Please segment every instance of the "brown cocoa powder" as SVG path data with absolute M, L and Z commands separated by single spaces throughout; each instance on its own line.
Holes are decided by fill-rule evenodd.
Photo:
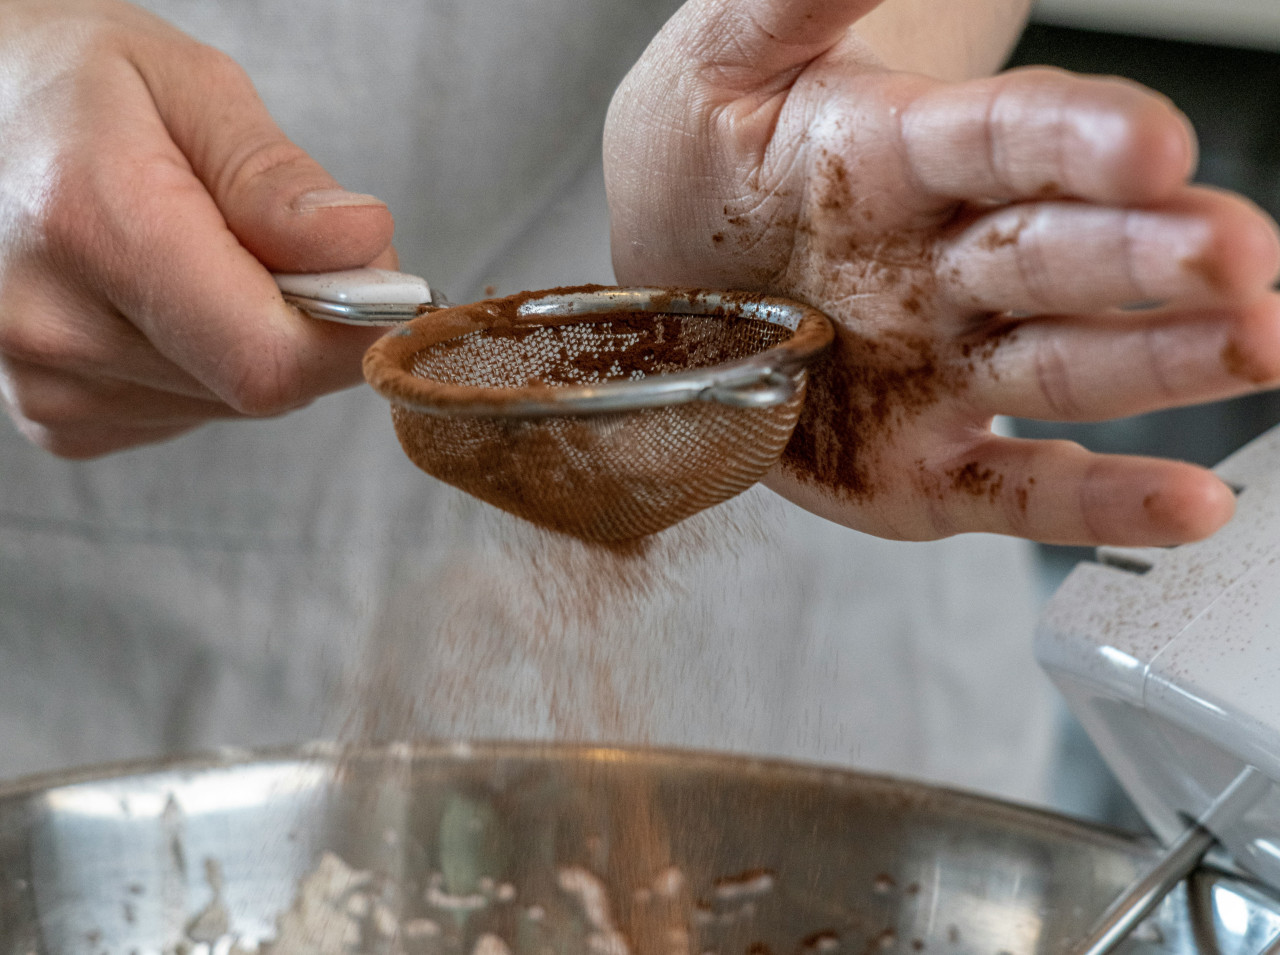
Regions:
M 940 361 L 930 337 L 889 332 L 873 338 L 839 326 L 830 353 L 810 371 L 806 402 L 793 436 L 782 457 L 783 468 L 801 480 L 816 483 L 862 503 L 879 491 L 878 469 L 882 448 L 905 422 L 937 402 L 940 396 L 960 382 L 960 373 L 953 365 Z
M 637 631 L 637 622 L 664 618 L 666 606 L 680 603 L 703 560 L 764 538 L 753 509 L 742 505 L 702 513 L 662 534 L 622 545 L 600 546 L 546 531 L 471 502 L 459 506 L 475 516 L 470 532 L 444 579 L 427 588 L 408 567 L 396 567 L 404 597 L 400 616 L 388 613 L 373 630 L 343 738 L 356 743 L 390 742 L 440 734 L 440 725 L 450 726 L 449 735 L 475 736 L 474 727 L 505 723 L 571 742 L 649 744 L 665 690 L 652 676 L 663 642 L 696 638 L 688 632 Z M 637 955 L 668 953 L 672 934 L 687 929 L 688 899 L 673 897 L 660 903 L 637 904 L 635 888 L 649 884 L 673 863 L 668 827 L 648 789 L 638 786 L 623 793 L 610 809 L 611 849 L 593 868 L 610 890 L 619 928 Z M 629 373 L 647 374 L 703 361 L 709 353 L 698 323 L 675 315 L 660 317 L 658 335 L 603 359 L 576 355 L 546 383 L 615 376 L 617 364 Z M 482 447 L 468 466 L 500 483 L 502 443 Z M 639 328 L 640 316 L 621 314 L 609 318 L 609 333 L 625 337 Z M 542 440 L 588 444 L 590 436 L 571 428 Z M 495 334 L 518 340 L 532 333 L 515 321 L 499 326 Z M 591 495 L 608 497 L 609 487 L 588 489 L 582 506 Z
M 1262 385 L 1270 383 L 1274 378 L 1272 370 L 1261 366 L 1234 341 L 1228 341 L 1222 348 L 1220 352 L 1220 358 L 1226 371 L 1233 376 L 1255 385 Z
M 985 497 L 994 502 L 999 496 L 1004 484 L 1004 476 L 988 467 L 975 462 L 969 462 L 944 472 L 950 483 L 951 490 L 967 494 L 974 497 Z
M 757 305 L 759 296 L 725 292 L 709 303 L 705 294 L 672 289 L 649 291 L 650 308 L 555 316 L 523 307 L 536 292 L 460 308 L 409 327 L 374 355 L 372 378 L 391 399 L 396 432 L 409 458 L 432 476 L 542 526 L 596 541 L 630 540 L 655 532 L 755 484 L 780 453 L 801 407 L 802 390 L 778 404 L 757 408 L 701 400 L 608 414 L 576 415 L 569 411 L 533 417 L 472 412 L 479 400 L 501 409 L 527 401 L 554 401 L 557 387 L 592 386 L 702 368 L 750 357 L 781 343 L 793 334 L 784 326 L 753 317 L 740 299 Z M 824 337 L 810 316 L 795 331 L 808 342 L 823 341 Z M 436 404 L 461 413 L 429 414 L 414 408 Z M 555 290 L 562 295 L 599 290 Z
M 656 610 L 687 597 L 690 579 L 704 561 L 768 538 L 757 510 L 742 503 L 708 512 L 647 541 L 644 549 L 624 554 L 544 531 L 470 501 L 461 503 L 468 540 L 477 540 L 482 559 L 466 559 L 477 547 L 464 547 L 462 562 L 446 580 L 416 582 L 408 569 L 401 576 L 406 618 L 385 620 L 371 633 L 364 670 L 352 696 L 354 705 L 342 738 L 354 743 L 383 743 L 440 735 L 441 713 L 450 713 L 451 736 L 482 737 L 468 726 L 492 726 L 487 715 L 496 710 L 559 741 L 644 745 L 654 742 L 650 729 L 666 701 L 649 668 L 664 642 L 692 639 L 693 633 L 638 630 L 638 621 L 653 621 Z M 606 836 L 600 853 L 582 861 L 605 886 L 618 932 L 635 955 L 669 954 L 673 933 L 687 933 L 692 902 L 684 885 L 642 903 L 638 893 L 678 862 L 670 836 L 671 827 L 647 784 L 618 789 L 606 780 L 613 797 L 599 823 Z M 537 670 L 542 684 L 534 694 L 496 678 L 514 663 Z M 570 786 L 591 794 L 599 769 L 589 762 L 571 769 Z M 403 765 L 389 758 L 386 773 L 403 773 Z
M 983 234 L 978 241 L 979 247 L 987 251 L 993 251 L 1017 245 L 1028 224 L 1025 219 L 1020 219 L 1010 227 L 1002 229 L 998 227 L 993 227 Z
M 956 342 L 946 353 L 940 352 L 934 338 L 925 332 L 880 331 L 872 337 L 837 322 L 832 350 L 810 370 L 806 404 L 780 463 L 786 471 L 800 480 L 826 488 L 862 504 L 880 491 L 882 454 L 903 428 L 947 396 L 961 396 L 980 367 L 997 378 L 993 363 L 999 349 L 1015 340 L 1021 323 L 1012 320 L 992 330 L 983 329 L 973 337 Z M 926 291 L 913 285 L 902 307 L 915 313 Z M 998 482 L 980 482 L 983 494 L 998 497 Z M 953 489 L 971 491 L 968 472 L 961 470 L 961 483 Z

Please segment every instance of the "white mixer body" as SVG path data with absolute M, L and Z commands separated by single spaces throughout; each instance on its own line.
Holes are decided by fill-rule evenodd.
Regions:
M 1046 607 L 1037 636 L 1037 656 L 1147 821 L 1166 842 L 1199 818 L 1218 838 L 1238 864 L 1275 887 L 1280 885 L 1280 770 L 1280 428 L 1273 429 L 1221 463 L 1215 471 L 1238 490 L 1238 509 L 1231 523 L 1207 541 L 1173 548 L 1101 549 L 1097 561 L 1078 565 Z M 1222 792 L 1250 765 L 1273 782 L 1246 811 L 1201 818 Z

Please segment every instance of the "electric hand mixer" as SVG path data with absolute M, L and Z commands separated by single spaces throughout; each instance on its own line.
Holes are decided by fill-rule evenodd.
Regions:
M 1237 513 L 1228 525 L 1207 541 L 1173 548 L 1102 548 L 1095 562 L 1078 565 L 1046 607 L 1037 636 L 1037 656 L 1144 817 L 1169 848 L 1161 862 L 1109 910 L 1076 952 L 1094 955 L 1111 950 L 1210 849 L 1226 852 L 1231 862 L 1274 889 L 1280 888 L 1280 428 L 1273 429 L 1222 462 L 1215 472 L 1238 491 Z M 1280 952 L 1279 935 L 1267 946 L 1266 955 Z

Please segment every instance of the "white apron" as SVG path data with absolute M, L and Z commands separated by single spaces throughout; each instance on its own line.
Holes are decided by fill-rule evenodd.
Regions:
M 600 572 L 576 544 L 556 543 L 420 473 L 399 451 L 384 403 L 365 387 L 327 398 L 281 421 L 215 424 L 174 442 L 84 463 L 61 462 L 26 445 L 10 425 L 0 428 L 0 777 L 71 765 L 229 745 L 254 746 L 326 737 L 577 737 L 713 748 L 817 760 L 912 776 L 1029 800 L 1043 800 L 1052 741 L 1052 694 L 1031 659 L 1033 608 L 1029 549 L 1008 539 L 975 535 L 934 544 L 885 543 L 820 521 L 760 489 L 695 520 L 661 545 L 651 588 L 610 594 L 593 620 L 547 591 L 549 581 Z M 500 292 L 611 279 L 599 146 L 603 113 L 615 84 L 673 4 L 608 0 L 235 0 L 147 0 L 145 5 L 244 63 L 282 126 L 352 190 L 377 193 L 396 214 L 401 261 L 460 301 Z

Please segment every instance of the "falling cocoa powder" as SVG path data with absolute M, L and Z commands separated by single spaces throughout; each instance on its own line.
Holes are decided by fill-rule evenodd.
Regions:
M 519 734 L 564 742 L 641 745 L 655 742 L 652 729 L 670 704 L 650 668 L 667 653 L 661 644 L 696 639 L 696 634 L 672 626 L 644 629 L 639 621 L 658 622 L 689 596 L 688 580 L 705 560 L 766 542 L 768 531 L 755 509 L 741 502 L 703 514 L 649 541 L 644 549 L 625 554 L 554 534 L 472 502 L 460 502 L 465 546 L 450 559 L 444 579 L 424 579 L 422 567 L 399 566 L 390 581 L 389 614 L 373 629 L 344 738 L 356 744 L 381 743 L 444 735 L 466 738 L 512 735 L 510 729 L 494 734 L 495 712 Z M 679 827 L 656 808 L 660 803 L 646 782 L 618 790 L 604 773 L 601 784 L 612 794 L 599 823 L 606 836 L 598 851 L 578 860 L 556 860 L 582 867 L 570 873 L 607 895 L 607 912 L 595 914 L 624 952 L 640 955 L 672 955 L 672 939 L 687 935 L 691 900 L 680 878 L 671 878 L 678 860 L 670 832 Z M 595 763 L 567 767 L 575 792 L 593 792 Z
M 430 594 L 414 586 L 410 568 L 393 568 L 395 579 L 404 579 L 408 620 L 387 619 L 377 626 L 346 738 L 366 742 L 411 739 L 444 725 L 463 737 L 493 735 L 494 713 L 528 733 L 561 741 L 648 744 L 665 704 L 653 669 L 662 658 L 661 641 L 689 641 L 696 635 L 660 626 L 636 633 L 636 621 L 659 620 L 686 597 L 688 578 L 704 557 L 761 541 L 749 507 L 719 508 L 644 540 L 596 543 L 551 532 L 470 503 L 478 535 L 458 556 L 484 551 L 483 559 L 453 562 Z M 595 347 L 566 343 L 580 321 L 518 322 L 510 300 L 490 315 L 483 342 L 450 339 L 430 377 L 464 379 L 495 389 L 552 388 L 707 365 L 759 351 L 758 334 L 734 316 L 616 313 L 592 322 Z M 412 456 L 459 448 L 453 463 L 430 472 L 514 513 L 531 503 L 530 516 L 560 528 L 614 505 L 623 492 L 603 473 L 580 466 L 616 436 L 617 415 L 504 421 L 488 430 L 474 431 L 475 420 L 396 413 L 398 434 Z M 678 893 L 640 903 L 634 891 L 673 869 L 668 821 L 655 811 L 653 794 L 641 784 L 615 798 L 609 808 L 609 847 L 574 884 L 603 886 L 613 900 L 606 915 L 598 911 L 599 931 L 638 955 L 665 955 L 686 930 L 688 901 Z M 651 464 L 654 494 L 678 492 L 717 462 L 687 442 L 673 458 L 662 450 L 669 437 L 708 429 L 710 453 L 719 456 L 749 441 L 717 421 L 714 402 L 642 412 L 656 416 L 696 415 L 692 421 L 657 429 Z M 476 370 L 465 349 L 496 344 L 523 349 L 510 368 Z M 632 480 L 650 464 L 645 432 L 627 428 L 625 471 Z M 532 499 L 542 484 L 562 491 L 567 513 L 555 511 L 548 498 Z M 589 762 L 573 785 L 591 791 Z M 724 336 L 725 324 L 741 324 L 745 337 Z M 787 414 L 798 412 L 802 392 L 788 400 Z M 508 464 L 514 454 L 527 466 L 515 475 Z M 785 443 L 790 427 L 779 432 L 775 456 Z M 540 356 L 531 373 L 528 355 Z M 456 371 L 441 367 L 459 358 Z

